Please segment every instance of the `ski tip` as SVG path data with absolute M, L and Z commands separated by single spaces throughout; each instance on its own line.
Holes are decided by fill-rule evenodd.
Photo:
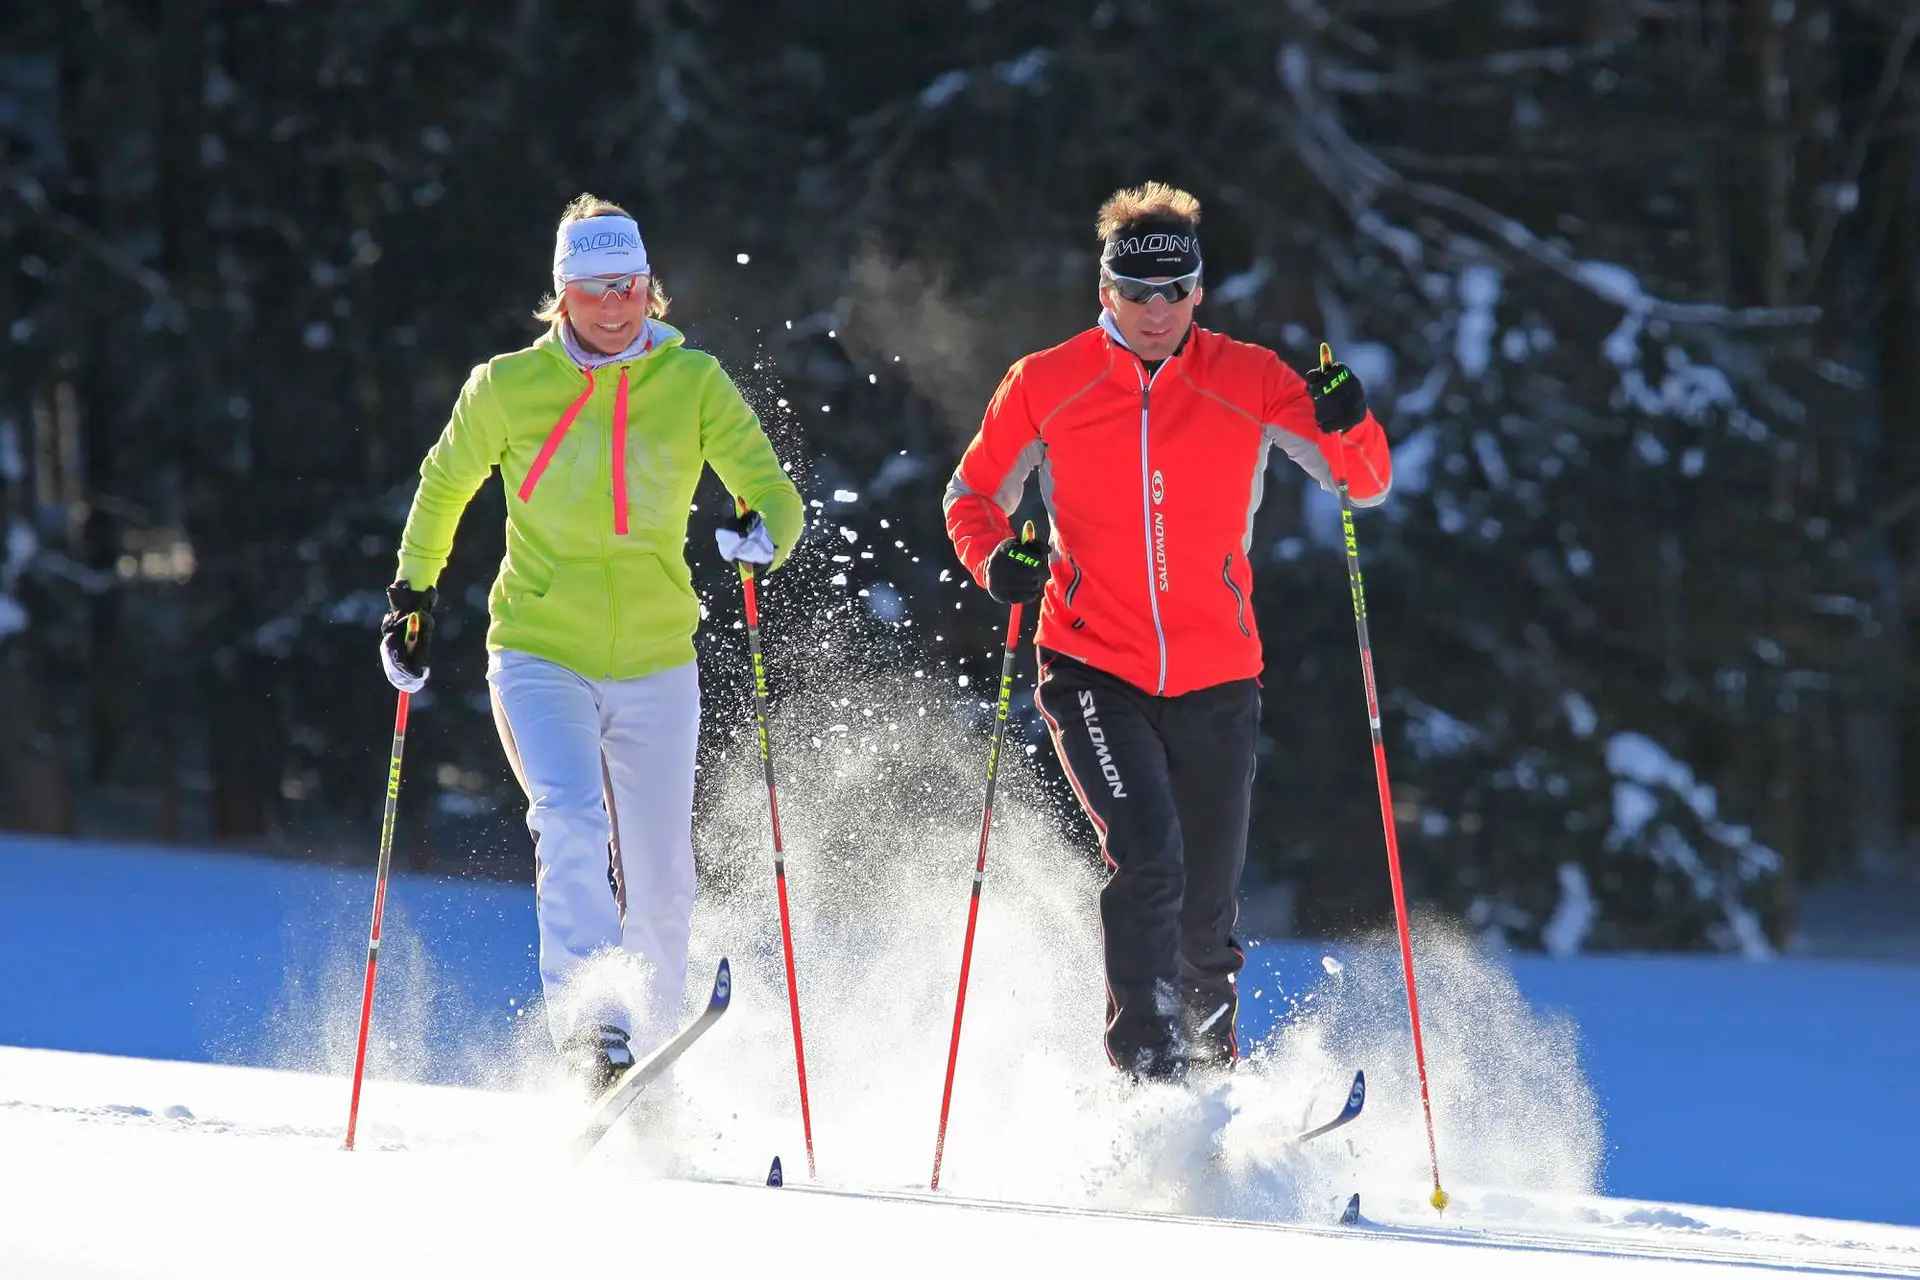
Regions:
M 1359 1224 L 1361 1217 L 1359 1192 L 1355 1192 L 1351 1196 L 1339 1218 L 1340 1224 L 1350 1226 Z
M 1346 1106 L 1347 1111 L 1351 1113 L 1358 1113 L 1364 1105 L 1366 1094 L 1366 1084 L 1363 1070 L 1357 1070 L 1350 1091 Z
M 710 1009 L 718 1010 L 726 1008 L 730 1001 L 731 991 L 731 978 L 729 961 L 724 956 L 719 963 L 710 1000 Z
M 776 1155 L 772 1161 L 771 1167 L 767 1179 L 767 1186 L 772 1187 L 780 1187 L 784 1185 L 781 1159 Z

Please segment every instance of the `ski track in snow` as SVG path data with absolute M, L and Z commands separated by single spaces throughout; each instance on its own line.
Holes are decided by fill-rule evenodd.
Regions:
M 904 1177 L 835 1177 L 835 1128 L 816 1119 L 822 1180 L 809 1186 L 796 1126 L 717 1111 L 684 1081 L 667 1107 L 645 1107 L 577 1167 L 562 1154 L 586 1107 L 558 1083 L 512 1092 L 370 1080 L 363 1095 L 358 1151 L 341 1150 L 349 1082 L 336 1075 L 0 1048 L 0 1275 L 49 1280 L 119 1280 L 123 1277 L 524 1276 L 630 1260 L 640 1271 L 663 1265 L 727 1275 L 814 1263 L 837 1275 L 1024 1275 L 1093 1267 L 1193 1266 L 1194 1256 L 1257 1256 L 1274 1270 L 1462 1277 L 1619 1274 L 1920 1276 L 1920 1229 L 1577 1195 L 1530 1194 L 1456 1185 L 1444 1218 L 1427 1208 L 1421 1169 L 1375 1170 L 1364 1160 L 1371 1112 L 1308 1152 L 1330 1178 L 1299 1204 L 1300 1186 L 1270 1188 L 1283 1221 L 1205 1211 L 1210 1201 L 1246 1207 L 1248 1187 L 1287 1181 L 1288 1161 L 1234 1146 L 1232 1089 L 1192 1097 L 1143 1089 L 1123 1103 L 1152 1122 L 1131 1131 L 1167 1141 L 1148 1171 L 1119 1154 L 1111 1168 L 1055 1185 L 1050 1199 L 1019 1204 L 985 1186 L 933 1193 Z M 1315 1195 L 1333 1186 L 1361 1191 L 1363 1219 L 1356 1227 L 1334 1225 L 1345 1194 Z M 677 1164 L 648 1159 L 648 1140 L 670 1133 Z M 788 1187 L 765 1188 L 766 1165 L 781 1154 Z M 894 1133 L 898 1146 L 917 1150 L 924 1134 Z M 1227 1134 L 1218 1163 L 1199 1154 Z M 1044 1165 L 1047 1134 L 1027 1156 Z M 1338 1109 L 1337 1088 L 1313 1107 Z

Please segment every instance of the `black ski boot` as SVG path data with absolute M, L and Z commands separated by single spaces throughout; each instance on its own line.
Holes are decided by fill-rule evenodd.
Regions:
M 1135 1083 L 1154 1083 L 1179 1084 L 1186 1082 L 1190 1069 L 1190 1059 L 1177 1046 L 1145 1048 L 1138 1051 L 1126 1070 Z
M 1223 1072 L 1232 1070 L 1239 1056 L 1236 1027 L 1237 1015 L 1237 989 L 1229 981 L 1187 985 L 1184 990 L 1182 1024 L 1193 1070 L 1203 1072 Z
M 604 1092 L 634 1061 L 627 1031 L 613 1024 L 600 1024 L 576 1031 L 562 1046 L 562 1054 L 569 1072 L 594 1096 Z
M 1188 1047 L 1175 1019 L 1162 1017 L 1151 1019 L 1131 1037 L 1115 1045 L 1115 1036 L 1109 1035 L 1109 1055 L 1115 1065 L 1134 1082 L 1181 1083 L 1186 1079 L 1189 1067 Z

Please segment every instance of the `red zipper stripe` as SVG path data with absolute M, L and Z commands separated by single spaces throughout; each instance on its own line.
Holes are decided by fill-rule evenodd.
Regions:
M 628 499 L 626 479 L 626 445 L 628 421 L 628 380 L 626 367 L 622 366 L 616 390 L 612 429 L 612 475 L 614 506 L 614 532 L 622 537 L 628 533 Z
M 543 446 L 518 491 L 519 498 L 524 502 L 529 500 L 535 487 L 551 460 L 564 436 L 594 391 L 594 378 L 591 370 L 583 370 L 587 386 L 561 416 Z M 624 369 L 622 387 L 624 392 Z

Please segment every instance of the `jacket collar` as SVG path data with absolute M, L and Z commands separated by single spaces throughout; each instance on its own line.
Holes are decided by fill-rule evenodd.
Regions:
M 676 328 L 658 319 L 649 317 L 640 336 L 624 351 L 615 355 L 604 355 L 588 351 L 571 332 L 564 318 L 557 320 L 533 344 L 578 370 L 588 371 L 616 364 L 628 364 L 651 356 L 661 351 L 684 343 L 684 335 Z
M 1115 345 L 1136 355 L 1126 341 L 1119 330 L 1111 312 L 1103 307 L 1100 314 L 1098 325 Z M 1176 349 L 1167 359 L 1171 360 L 1180 356 L 1186 351 L 1198 329 L 1197 323 L 1190 322 L 1187 330 Z

